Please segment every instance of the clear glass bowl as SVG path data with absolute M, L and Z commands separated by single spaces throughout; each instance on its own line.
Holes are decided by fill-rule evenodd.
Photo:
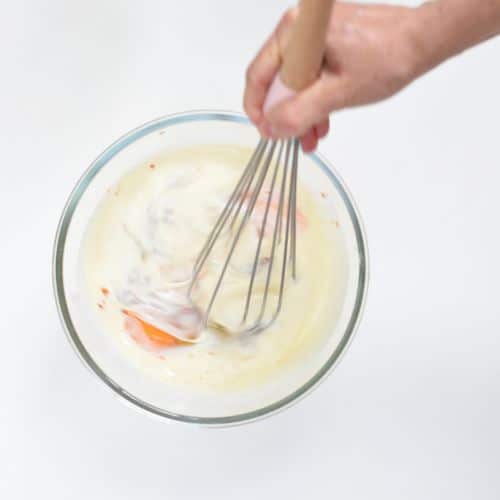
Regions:
M 195 111 L 166 116 L 148 123 L 128 133 L 113 144 L 96 159 L 80 179 L 70 195 L 62 214 L 56 236 L 53 259 L 53 282 L 58 311 L 69 341 L 84 364 L 121 399 L 150 414 L 174 420 L 205 425 L 229 425 L 251 421 L 273 414 L 297 401 L 309 392 L 333 370 L 351 340 L 360 319 L 367 290 L 367 256 L 366 241 L 358 213 L 351 196 L 337 174 L 324 158 L 317 154 L 301 156 L 299 175 L 328 212 L 336 218 L 345 247 L 346 282 L 337 320 L 331 327 L 331 333 L 313 356 L 285 382 L 275 383 L 243 393 L 203 396 L 166 390 L 164 383 L 141 373 L 124 359 L 93 318 L 82 283 L 81 246 L 88 222 L 107 189 L 118 181 L 123 174 L 141 163 L 171 150 L 202 145 L 227 144 L 254 148 L 258 141 L 257 131 L 242 114 L 222 111 Z

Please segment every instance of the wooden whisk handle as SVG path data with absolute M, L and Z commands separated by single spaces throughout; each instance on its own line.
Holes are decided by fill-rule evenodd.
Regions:
M 282 66 L 280 72 L 282 81 L 286 86 L 295 91 L 300 91 L 312 84 L 317 78 L 320 72 L 325 52 L 327 31 L 333 6 L 334 0 L 301 0 L 298 9 L 298 15 L 293 25 L 289 41 L 284 50 Z

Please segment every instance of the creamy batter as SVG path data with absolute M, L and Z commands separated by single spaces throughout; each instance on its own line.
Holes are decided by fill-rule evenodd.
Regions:
M 292 368 L 296 363 L 305 362 L 330 332 L 334 318 L 330 305 L 333 296 L 338 296 L 343 285 L 340 240 L 333 238 L 336 223 L 324 214 L 317 200 L 299 180 L 297 210 L 297 280 L 288 275 L 281 313 L 270 327 L 254 335 L 241 335 L 238 331 L 265 206 L 265 196 L 270 184 L 265 184 L 213 308 L 208 326 L 200 330 L 204 309 L 234 234 L 234 229 L 223 232 L 193 291 L 192 301 L 185 298 L 196 258 L 251 154 L 250 150 L 226 146 L 207 146 L 153 159 L 125 174 L 116 186 L 112 186 L 96 210 L 86 233 L 83 249 L 84 277 L 91 307 L 103 332 L 137 368 L 170 384 L 195 386 L 200 389 L 232 390 L 261 383 Z M 254 297 L 249 313 L 250 323 L 258 314 L 278 202 L 273 196 L 256 280 Z M 278 245 L 266 317 L 270 317 L 276 306 L 283 244 Z

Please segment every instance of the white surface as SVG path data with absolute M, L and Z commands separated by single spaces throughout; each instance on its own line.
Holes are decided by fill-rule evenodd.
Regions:
M 288 2 L 183 1 L 131 2 L 34 1 L 3 2 L 0 29 L 2 75 L 0 79 L 1 147 L 2 152 L 0 209 L 3 234 L 0 256 L 2 264 L 0 451 L 0 498 L 101 499 L 277 498 L 400 499 L 497 499 L 500 495 L 500 313 L 498 284 L 500 277 L 499 197 L 500 175 L 498 140 L 500 39 L 494 40 L 439 68 L 387 103 L 333 116 L 333 134 L 320 148 L 338 167 L 356 197 L 365 218 L 371 250 L 372 278 L 366 315 L 354 344 L 335 373 L 312 395 L 291 410 L 257 424 L 223 430 L 208 430 L 151 420 L 119 403 L 80 364 L 64 338 L 55 310 L 50 281 L 52 239 L 66 196 L 83 170 L 100 151 L 121 134 L 152 117 L 184 109 L 204 107 L 239 108 L 245 65 Z

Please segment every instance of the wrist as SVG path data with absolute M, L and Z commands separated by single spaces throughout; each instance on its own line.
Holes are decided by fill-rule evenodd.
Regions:
M 488 0 L 430 0 L 415 9 L 412 21 L 412 39 L 415 55 L 415 75 L 419 76 L 446 60 L 483 41 L 495 35 L 500 33 L 500 2 Z
M 413 10 L 413 14 L 411 18 L 409 30 L 413 52 L 414 72 L 415 78 L 425 73 L 442 62 L 451 55 L 447 46 L 447 37 L 444 32 L 445 27 L 442 22 L 442 4 L 439 0 L 427 2 L 418 7 Z

